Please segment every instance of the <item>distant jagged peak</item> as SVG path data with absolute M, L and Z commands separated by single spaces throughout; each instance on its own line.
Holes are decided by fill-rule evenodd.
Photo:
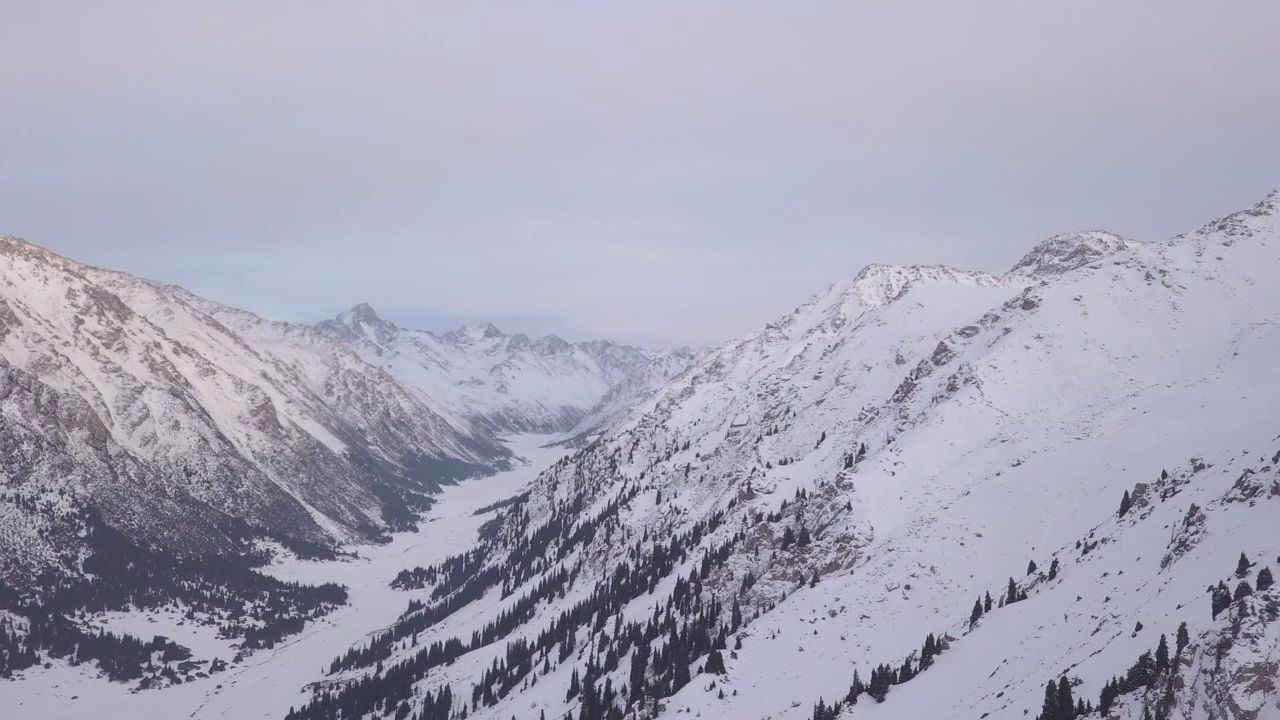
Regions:
M 547 355 L 559 354 L 571 351 L 574 347 L 557 335 L 551 334 L 536 340 L 533 344 L 533 349 L 540 354 Z
M 443 341 L 454 344 L 470 344 L 484 340 L 492 340 L 508 337 L 499 328 L 488 322 L 465 324 L 454 330 L 447 332 L 440 336 Z
M 594 339 L 596 340 L 586 340 L 575 343 L 581 348 L 593 354 L 600 355 L 607 353 L 619 351 L 636 351 L 637 349 L 631 346 L 608 340 Z
M 1010 275 L 1045 277 L 1058 276 L 1116 254 L 1127 249 L 1135 242 L 1108 231 L 1097 230 L 1058 234 L 1039 243 L 1008 271 Z
M 512 353 L 527 351 L 546 356 L 570 353 L 580 350 L 600 360 L 615 354 L 640 354 L 641 350 L 607 340 L 591 340 L 579 342 L 570 342 L 555 334 L 533 337 L 521 332 L 509 335 L 491 323 L 483 322 L 467 324 L 438 336 L 442 342 L 457 346 L 465 346 L 491 343 Z
M 349 342 L 368 339 L 382 346 L 394 340 L 400 329 L 394 324 L 381 318 L 370 304 L 362 302 L 340 313 L 332 319 L 321 322 L 318 326 L 323 330 L 332 333 Z
M 366 323 L 378 323 L 382 321 L 374 309 L 370 304 L 362 302 L 339 314 L 339 319 L 346 319 Z
M 462 326 L 461 331 L 466 334 L 473 337 L 494 338 L 506 336 L 501 330 L 491 323 L 487 322 L 475 323 Z

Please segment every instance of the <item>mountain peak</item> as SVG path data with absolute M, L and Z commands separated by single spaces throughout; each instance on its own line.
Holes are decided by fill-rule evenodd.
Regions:
M 1087 231 L 1058 234 L 1040 242 L 1008 271 L 1012 275 L 1037 276 L 1058 276 L 1122 251 L 1129 247 L 1132 242 L 1116 234 L 1105 231 Z
M 19 237 L 15 236 L 0 234 L 0 255 L 6 255 L 60 264 L 64 266 L 79 266 L 80 264 L 41 246 Z
M 1232 241 L 1236 238 L 1252 236 L 1256 232 L 1275 227 L 1275 218 L 1280 212 L 1280 189 L 1270 191 L 1262 200 L 1251 207 L 1214 220 L 1202 226 L 1193 234 L 1201 237 L 1212 236 L 1220 236 Z M 1189 234 L 1185 233 L 1176 237 L 1175 240 L 1186 238 Z
M 556 354 L 566 352 L 573 348 L 568 342 L 553 334 L 538 339 L 533 346 L 535 350 L 541 354 Z
M 488 322 L 472 323 L 465 324 L 456 329 L 443 334 L 442 339 L 456 344 L 460 343 L 467 344 L 486 339 L 502 338 L 507 336 L 499 328 Z
M 392 323 L 381 318 L 370 304 L 362 302 L 340 313 L 332 319 L 321 322 L 318 327 L 348 341 L 356 341 L 362 339 L 368 339 L 380 345 L 385 345 L 398 333 L 399 328 Z
M 339 314 L 339 318 L 346 317 L 359 322 L 368 323 L 378 323 L 382 321 L 375 310 L 370 304 L 362 302 Z
M 875 306 L 882 305 L 899 296 L 905 287 L 914 277 L 914 266 L 899 266 L 876 263 L 872 263 L 863 268 L 854 278 L 851 284 L 851 291 L 865 306 Z

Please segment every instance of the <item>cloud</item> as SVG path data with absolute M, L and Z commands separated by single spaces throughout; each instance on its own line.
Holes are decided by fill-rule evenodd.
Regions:
M 1042 236 L 1087 226 L 1156 240 L 1252 202 L 1280 182 L 1274 119 L 1280 115 L 1280 7 L 1271 2 L 957 3 L 936 1 L 899 3 L 390 3 L 30 4 L 6 10 L 0 37 L 0 228 L 89 261 L 163 278 L 270 316 L 314 320 L 361 300 L 410 325 L 506 317 L 525 331 L 706 344 L 756 327 L 870 261 L 939 262 L 1001 270 Z

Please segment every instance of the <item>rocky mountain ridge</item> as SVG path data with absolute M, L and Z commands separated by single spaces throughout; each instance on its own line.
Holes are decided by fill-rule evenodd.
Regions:
M 1271 401 L 1280 346 L 1280 193 L 1167 242 L 1137 242 L 1098 232 L 1051 237 L 1002 276 L 933 267 L 872 266 L 763 328 L 707 354 L 577 453 L 546 470 L 473 552 L 430 567 L 408 568 L 395 582 L 414 600 L 399 623 L 331 664 L 331 677 L 292 718 L 360 717 L 379 708 L 438 719 L 465 705 L 470 718 L 544 715 L 588 720 L 628 717 L 859 718 L 876 717 L 1269 719 L 1278 716 L 1276 666 L 1280 597 L 1269 579 L 1280 558 L 1274 519 L 1280 507 L 1280 420 Z M 442 715 L 437 692 L 447 685 L 456 698 Z M 423 632 L 433 639 L 430 648 L 408 643 Z
M 645 397 L 680 372 L 698 355 L 688 348 L 654 351 L 602 340 L 570 343 L 554 335 L 533 338 L 521 333 L 508 335 L 491 324 L 468 325 L 446 333 L 404 329 L 378 316 L 371 306 L 361 303 L 316 327 L 347 344 L 369 363 L 383 368 L 417 391 L 426 402 L 464 423 L 474 423 L 498 433 L 517 432 L 588 434 L 620 410 Z
M 60 498 L 58 506 L 98 508 L 106 522 L 143 542 L 179 549 L 231 552 L 246 531 L 308 546 L 375 538 L 412 520 L 412 507 L 421 506 L 439 482 L 506 462 L 507 451 L 488 434 L 446 420 L 383 371 L 312 328 L 269 321 L 206 301 L 182 289 L 80 264 L 16 238 L 0 237 L 0 367 L 4 371 L 3 492 L 8 501 Z M 6 557 L 24 564 L 59 553 L 66 557 L 52 569 L 73 571 L 78 548 L 37 541 L 37 530 L 57 517 L 10 512 L 3 539 L 23 538 L 24 548 L 6 547 Z

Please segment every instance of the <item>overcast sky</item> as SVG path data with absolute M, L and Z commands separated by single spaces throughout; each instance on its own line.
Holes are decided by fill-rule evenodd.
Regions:
M 315 321 L 363 300 L 400 324 L 434 330 L 485 319 L 512 330 L 642 342 L 710 344 L 756 328 L 869 262 L 924 262 L 1001 271 L 1044 236 L 1072 229 L 1106 228 L 1140 239 L 1158 240 L 1254 202 L 1280 183 L 1280 2 L 1266 1 L 870 2 L 608 2 L 23 2 L 0 0 L 0 229 L 79 259 L 185 285 L 196 292 L 276 318 Z

